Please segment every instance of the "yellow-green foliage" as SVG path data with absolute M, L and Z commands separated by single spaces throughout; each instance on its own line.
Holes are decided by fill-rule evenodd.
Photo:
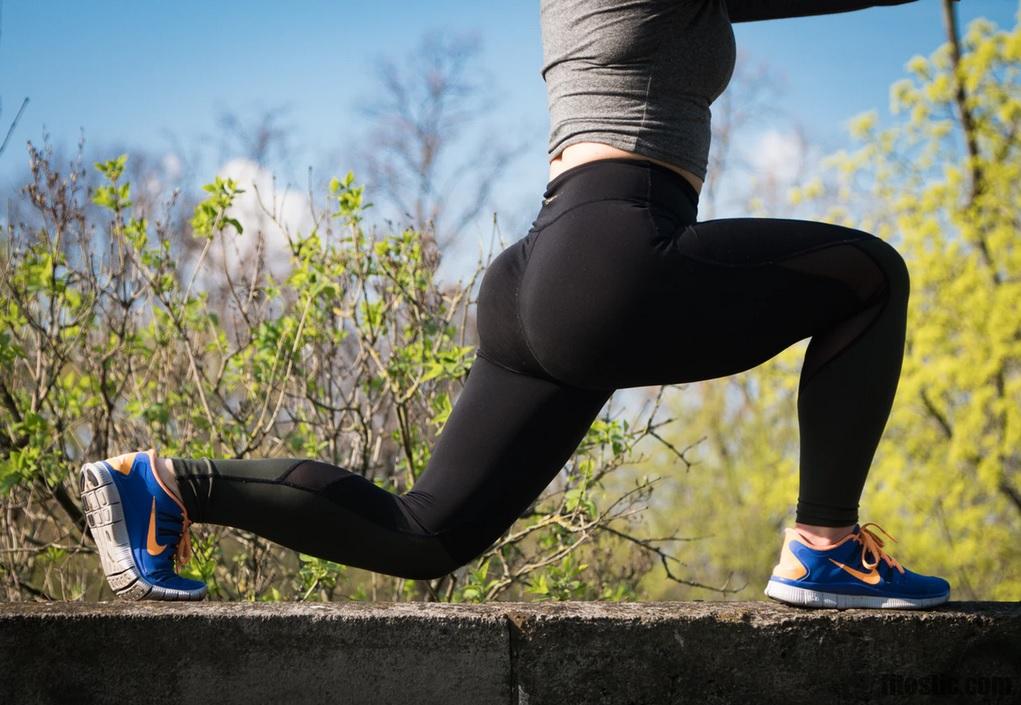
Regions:
M 954 599 L 1021 599 L 1021 228 L 1021 26 L 1005 33 L 983 18 L 971 22 L 963 39 L 959 67 L 972 124 L 967 131 L 959 106 L 950 44 L 906 62 L 909 76 L 891 87 L 892 128 L 879 131 L 875 110 L 857 116 L 850 125 L 851 136 L 863 144 L 855 153 L 840 152 L 826 160 L 837 171 L 839 194 L 845 205 L 813 218 L 868 231 L 892 243 L 907 261 L 911 277 L 906 353 L 896 399 L 861 501 L 860 521 L 876 521 L 898 539 L 886 546 L 907 568 L 948 578 Z M 708 436 L 695 454 L 700 462 L 684 474 L 664 463 L 659 472 L 673 478 L 677 501 L 659 518 L 666 529 L 680 527 L 682 535 L 710 538 L 681 545 L 676 551 L 693 581 L 739 589 L 741 599 L 762 599 L 762 589 L 778 557 L 782 526 L 793 526 L 798 484 L 796 394 L 806 340 L 760 367 L 736 377 L 691 385 L 681 394 L 692 406 L 675 427 L 676 443 L 687 443 L 695 434 Z M 650 597 L 719 598 L 719 593 L 677 587 L 667 592 L 658 572 L 646 583 Z M 791 202 L 811 201 L 824 194 L 818 178 L 791 193 Z M 969 131 L 978 150 L 973 160 L 965 146 Z M 855 183 L 870 184 L 865 193 L 850 194 Z

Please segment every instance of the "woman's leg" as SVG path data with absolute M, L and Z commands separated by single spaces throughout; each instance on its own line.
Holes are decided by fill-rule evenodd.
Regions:
M 583 165 L 546 195 L 555 199 L 540 218 L 547 223 L 536 238 L 520 291 L 524 335 L 537 361 L 552 377 L 580 387 L 617 388 L 704 380 L 736 374 L 762 364 L 796 342 L 811 336 L 801 375 L 798 400 L 801 448 L 798 523 L 841 528 L 855 523 L 865 479 L 892 406 L 903 359 L 909 278 L 905 262 L 892 246 L 868 233 L 832 224 L 788 219 L 738 218 L 695 222 L 694 212 L 681 196 L 685 182 L 664 169 L 606 161 Z M 630 198 L 626 183 L 634 194 L 643 180 L 648 183 L 645 198 Z
M 387 491 L 345 468 L 313 460 L 289 459 L 228 460 L 172 459 L 184 503 L 192 521 L 227 525 L 252 531 L 285 546 L 344 564 L 402 577 L 424 579 L 441 577 L 478 556 L 505 532 L 562 469 L 609 397 L 611 389 L 577 389 L 541 374 L 529 374 L 534 369 L 513 354 L 494 354 L 494 359 L 477 356 L 425 468 L 412 489 L 401 496 Z M 513 306 L 532 235 L 508 247 L 490 265 L 482 281 L 477 310 L 481 340 L 495 347 L 522 345 Z
M 504 533 L 565 465 L 611 392 L 579 390 L 505 369 L 480 356 L 476 358 L 424 471 L 410 491 L 402 495 L 391 493 L 345 468 L 313 460 L 281 459 L 253 460 L 172 460 L 191 520 L 248 529 L 285 546 L 341 563 L 399 577 L 429 579 L 444 576 L 481 553 Z

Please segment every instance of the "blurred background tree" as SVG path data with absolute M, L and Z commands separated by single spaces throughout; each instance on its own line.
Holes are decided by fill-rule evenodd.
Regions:
M 483 124 L 480 134 L 472 136 L 469 129 L 480 126 L 500 104 L 496 83 L 480 63 L 481 41 L 476 34 L 453 35 L 432 30 L 404 58 L 403 67 L 389 57 L 378 58 L 375 68 L 381 92 L 366 100 L 361 112 L 368 119 L 365 139 L 361 139 L 354 155 L 380 205 L 389 205 L 414 228 L 425 233 L 428 256 L 439 258 L 461 235 L 466 225 L 492 204 L 493 186 L 512 164 L 526 153 L 527 141 Z M 456 193 L 463 204 L 457 212 L 449 205 Z M 457 150 L 468 155 L 459 162 L 451 162 Z M 455 149 L 471 139 L 470 149 Z

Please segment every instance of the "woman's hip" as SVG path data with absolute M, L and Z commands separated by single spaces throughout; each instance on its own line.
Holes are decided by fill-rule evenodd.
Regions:
M 619 191 L 579 189 L 584 171 L 561 183 L 555 212 L 546 204 L 529 233 L 496 257 L 484 276 L 478 302 L 479 353 L 506 368 L 587 389 L 607 389 L 705 379 L 730 373 L 743 361 L 738 350 L 748 350 L 748 361 L 760 360 L 851 315 L 885 295 L 907 299 L 907 269 L 894 247 L 863 231 L 832 224 L 786 219 L 740 218 L 697 222 L 691 205 L 649 198 L 632 170 Z M 607 189 L 607 181 L 589 180 Z

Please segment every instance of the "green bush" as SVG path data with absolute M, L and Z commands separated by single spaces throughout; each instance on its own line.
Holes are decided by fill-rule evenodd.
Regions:
M 34 222 L 10 223 L 0 250 L 0 489 L 3 503 L 1 576 L 8 599 L 107 599 L 111 597 L 85 529 L 74 477 L 82 462 L 154 446 L 163 457 L 314 457 L 344 466 L 392 492 L 407 491 L 422 471 L 474 357 L 470 293 L 484 266 L 456 286 L 438 283 L 431 237 L 413 230 L 377 233 L 362 226 L 369 204 L 351 172 L 328 183 L 328 206 L 307 233 L 285 232 L 290 266 L 278 279 L 265 270 L 263 234 L 248 231 L 235 213 L 239 184 L 217 176 L 188 218 L 152 220 L 144 206 L 133 204 L 131 184 L 125 179 L 126 155 L 94 165 L 103 182 L 87 188 L 88 171 L 74 166 L 63 176 L 50 163 L 52 156 L 29 145 L 32 180 L 23 190 Z M 629 520 L 652 491 L 648 479 L 607 503 L 603 484 L 623 466 L 650 426 L 611 418 L 607 410 L 549 490 L 484 556 L 441 580 L 406 581 L 299 555 L 245 531 L 213 526 L 193 526 L 194 556 L 181 573 L 206 581 L 213 599 L 413 599 L 483 601 L 498 597 L 632 599 L 653 548 L 610 522 Z M 243 238 L 258 239 L 248 259 L 213 256 L 228 250 Z M 586 548 L 603 552 L 584 559 L 571 555 Z

